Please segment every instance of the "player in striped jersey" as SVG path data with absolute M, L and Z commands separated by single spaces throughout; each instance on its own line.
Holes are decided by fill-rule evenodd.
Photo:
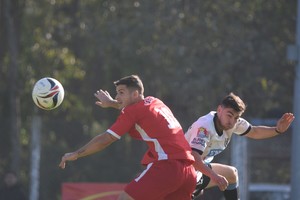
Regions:
M 238 176 L 237 169 L 232 166 L 216 163 L 211 163 L 215 155 L 221 153 L 227 146 L 230 141 L 232 134 L 243 135 L 250 138 L 257 139 L 263 139 L 273 137 L 283 133 L 287 130 L 294 119 L 294 115 L 291 113 L 285 113 L 278 121 L 276 127 L 262 126 L 253 126 L 247 121 L 240 116 L 245 112 L 246 107 L 243 101 L 239 97 L 232 93 L 231 93 L 222 100 L 216 111 L 213 111 L 195 121 L 188 130 L 185 135 L 192 149 L 192 154 L 194 155 L 195 161 L 194 166 L 197 171 L 197 186 L 194 192 L 194 199 L 203 189 L 218 186 L 220 190 L 224 191 L 225 200 L 238 200 Z

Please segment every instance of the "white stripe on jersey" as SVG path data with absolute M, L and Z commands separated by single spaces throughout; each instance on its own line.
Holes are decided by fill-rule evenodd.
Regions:
M 109 133 L 118 139 L 122 138 L 121 137 L 113 131 L 109 129 L 105 132 L 108 132 Z
M 155 151 L 157 152 L 158 156 L 158 160 L 166 160 L 168 159 L 168 155 L 165 153 L 157 139 L 150 138 L 144 130 L 137 124 L 135 124 L 135 127 L 136 129 L 140 134 L 144 141 L 148 141 L 153 142 L 155 147 Z
M 135 180 L 137 182 L 143 177 L 153 164 L 154 163 L 149 163 L 146 168 Z

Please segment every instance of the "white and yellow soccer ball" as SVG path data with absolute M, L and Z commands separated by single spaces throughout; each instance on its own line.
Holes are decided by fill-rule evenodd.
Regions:
M 51 110 L 56 108 L 63 102 L 64 96 L 64 89 L 61 83 L 57 80 L 53 78 L 47 77 L 46 77 L 37 81 L 34 86 L 32 92 L 32 97 L 35 104 L 40 108 L 46 110 Z

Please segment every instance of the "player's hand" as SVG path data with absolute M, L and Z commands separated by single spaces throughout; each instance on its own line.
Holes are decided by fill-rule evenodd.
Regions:
M 215 182 L 221 191 L 225 191 L 228 186 L 229 183 L 228 183 L 227 179 L 223 176 L 218 174 L 216 177 L 214 177 L 213 181 Z
M 78 156 L 77 152 L 73 152 L 71 153 L 67 153 L 63 156 L 59 165 L 60 168 L 64 169 L 66 165 L 67 160 L 68 161 L 72 161 L 77 160 Z
M 97 105 L 103 108 L 114 107 L 115 107 L 116 104 L 117 106 L 117 101 L 112 98 L 109 93 L 110 92 L 104 91 L 100 89 L 101 90 L 99 90 L 93 95 L 100 101 L 96 101 L 96 105 Z
M 278 121 L 276 127 L 277 130 L 281 133 L 285 132 L 289 127 L 290 125 L 293 121 L 295 117 L 294 117 L 293 113 L 285 113 Z

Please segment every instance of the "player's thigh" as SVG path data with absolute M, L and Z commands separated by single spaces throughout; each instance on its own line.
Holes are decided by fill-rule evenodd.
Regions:
M 159 161 L 147 166 L 147 169 L 138 177 L 134 180 L 129 183 L 125 188 L 125 192 L 136 200 L 157 200 L 164 199 L 167 195 L 180 188 L 181 184 L 181 180 L 184 175 L 182 171 L 184 167 L 180 161 L 172 160 L 166 160 L 164 161 Z M 193 187 L 190 189 L 194 189 L 194 185 Z M 193 184 L 195 181 L 193 179 Z M 191 176 L 194 177 L 196 176 Z
M 238 180 L 238 173 L 236 168 L 232 166 L 216 163 L 211 163 L 212 170 L 216 173 L 225 177 L 229 183 L 236 183 Z M 210 181 L 207 187 L 207 188 L 212 187 L 218 185 L 211 180 Z
M 165 182 L 170 180 L 170 179 L 163 161 L 159 161 L 161 162 L 157 162 L 148 164 L 146 169 L 136 178 L 129 183 L 125 188 L 125 192 L 136 200 L 142 200 L 163 199 L 161 196 L 164 191 L 166 186 L 170 184 Z
M 178 180 L 179 184 L 181 181 L 181 183 L 175 191 L 173 191 L 164 198 L 164 200 L 191 200 L 192 193 L 193 193 L 196 187 L 196 173 L 194 168 L 191 164 L 191 166 L 187 166 L 182 170 L 184 173 L 182 178 Z

